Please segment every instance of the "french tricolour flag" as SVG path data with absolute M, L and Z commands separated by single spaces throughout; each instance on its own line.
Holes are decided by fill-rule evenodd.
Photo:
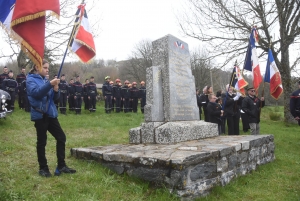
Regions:
M 245 93 L 244 86 L 245 88 L 248 84 L 245 79 L 244 79 L 242 75 L 239 67 L 238 66 L 234 66 L 234 67 L 231 78 L 231 86 L 235 88 L 237 91 L 237 92 L 242 94 L 245 95 Z
M 262 81 L 262 78 L 260 70 L 259 63 L 257 55 L 255 43 L 258 39 L 258 34 L 256 28 L 253 28 L 250 35 L 249 42 L 249 43 L 245 60 L 244 67 L 245 70 L 252 71 L 253 83 L 253 87 L 258 91 L 259 86 Z
M 1 0 L 0 3 L 0 21 L 4 29 L 10 34 L 11 30 L 10 25 L 11 27 L 11 22 L 14 10 L 16 0 L 5 0 L 7 1 Z
M 87 63 L 89 62 L 95 57 L 96 53 L 95 46 L 90 26 L 88 20 L 87 14 L 85 8 L 85 4 L 80 4 L 82 5 L 78 6 L 78 10 L 76 14 L 77 16 L 74 27 L 73 28 L 72 34 L 74 34 L 71 39 L 69 47 L 71 50 L 73 52 L 79 57 L 82 62 Z
M 270 84 L 270 94 L 274 99 L 278 100 L 280 96 L 283 92 L 283 89 L 281 77 L 280 73 L 274 60 L 271 49 L 269 49 L 268 54 L 268 58 L 265 75 L 264 80 L 264 82 L 266 82 Z

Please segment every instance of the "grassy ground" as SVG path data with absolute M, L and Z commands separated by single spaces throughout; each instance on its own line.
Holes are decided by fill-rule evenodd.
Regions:
M 168 189 L 155 189 L 149 183 L 123 175 L 118 175 L 94 162 L 78 160 L 70 156 L 69 149 L 75 147 L 84 147 L 124 143 L 128 143 L 128 130 L 133 127 L 137 127 L 143 120 L 143 114 L 129 114 L 119 113 L 105 114 L 103 106 L 99 106 L 97 112 L 91 114 L 85 110 L 79 117 L 69 112 L 67 116 L 60 115 L 59 120 L 67 136 L 67 156 L 66 161 L 69 167 L 75 168 L 78 172 L 72 175 L 63 175 L 59 177 L 43 178 L 37 174 L 38 166 L 35 149 L 36 137 L 35 130 L 28 113 L 18 109 L 5 120 L 0 118 L 0 200 L 76 200 L 80 201 L 95 200 L 181 200 L 168 193 Z M 224 187 L 216 187 L 209 196 L 198 200 L 295 200 L 300 201 L 300 137 L 298 125 L 286 125 L 280 121 L 270 121 L 268 115 L 272 110 L 282 115 L 282 108 L 277 109 L 265 107 L 262 113 L 261 133 L 275 135 L 276 153 L 276 160 L 272 163 L 259 167 L 257 171 L 234 180 L 228 185 Z M 47 149 L 47 155 L 49 167 L 53 172 L 56 166 L 55 145 L 55 139 L 49 134 Z

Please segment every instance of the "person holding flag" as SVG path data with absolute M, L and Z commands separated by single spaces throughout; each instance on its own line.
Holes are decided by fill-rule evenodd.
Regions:
M 262 96 L 260 100 L 255 94 L 256 94 L 256 91 L 254 87 L 249 87 L 247 91 L 248 92 L 248 96 L 245 97 L 242 102 L 242 107 L 241 109 L 247 114 L 248 118 L 249 125 L 250 127 L 251 135 L 256 135 L 260 134 L 260 108 L 265 106 L 264 96 L 263 98 Z

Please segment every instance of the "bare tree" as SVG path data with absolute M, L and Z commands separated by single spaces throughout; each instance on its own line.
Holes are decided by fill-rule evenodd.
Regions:
M 295 69 L 300 60 L 300 55 L 296 53 L 295 57 L 291 59 L 290 52 L 290 48 L 295 47 L 299 49 L 300 29 L 300 4 L 299 0 L 244 0 L 238 1 L 230 0 L 226 1 L 222 0 L 187 0 L 188 11 L 178 17 L 178 21 L 181 28 L 185 35 L 198 39 L 205 42 L 209 50 L 209 59 L 224 56 L 223 66 L 229 63 L 232 59 L 236 59 L 240 55 L 245 55 L 248 43 L 250 31 L 253 25 L 256 25 L 260 35 L 258 48 L 262 50 L 261 56 L 265 55 L 270 47 L 272 51 L 274 58 L 282 77 L 284 92 L 284 116 L 286 122 L 292 120 L 289 110 L 289 97 L 292 91 L 292 87 L 291 70 Z M 271 39 L 274 33 L 280 37 Z M 269 44 L 272 39 L 272 46 Z
M 139 82 L 146 79 L 146 68 L 152 66 L 152 42 L 148 40 L 142 40 L 137 45 L 136 43 L 135 48 L 132 52 L 132 54 L 130 57 L 123 65 L 125 65 L 121 68 L 122 70 L 121 75 L 128 74 L 125 76 L 129 79 L 131 78 L 135 81 Z

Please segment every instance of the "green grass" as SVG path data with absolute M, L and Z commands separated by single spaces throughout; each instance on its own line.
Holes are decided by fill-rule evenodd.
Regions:
M 70 156 L 69 149 L 76 147 L 85 147 L 114 144 L 128 143 L 128 129 L 139 126 L 143 120 L 143 116 L 140 112 L 136 113 L 105 114 L 102 105 L 98 105 L 96 113 L 90 113 L 84 110 L 82 115 L 77 116 L 69 112 L 67 116 L 59 115 L 59 120 L 67 136 L 66 150 L 68 151 L 66 161 L 69 167 L 75 168 L 78 172 L 72 175 L 63 175 L 59 177 L 43 178 L 38 175 L 38 166 L 35 148 L 36 138 L 35 130 L 28 113 L 17 109 L 14 113 L 5 120 L 0 118 L 0 200 L 76 200 L 80 201 L 109 200 L 181 200 L 170 194 L 168 190 L 163 188 L 156 189 L 147 182 L 124 175 L 118 175 L 92 161 L 78 160 Z M 262 111 L 261 133 L 275 135 L 276 152 L 275 150 L 276 159 L 274 162 L 261 166 L 251 174 L 234 179 L 230 184 L 224 187 L 216 187 L 209 196 L 197 200 L 292 200 L 300 201 L 300 141 L 299 126 L 284 123 L 280 121 L 270 121 L 268 113 L 275 108 L 265 107 Z M 46 150 L 49 167 L 53 171 L 56 166 L 55 139 L 49 134 Z M 284 110 L 280 107 L 279 112 Z

